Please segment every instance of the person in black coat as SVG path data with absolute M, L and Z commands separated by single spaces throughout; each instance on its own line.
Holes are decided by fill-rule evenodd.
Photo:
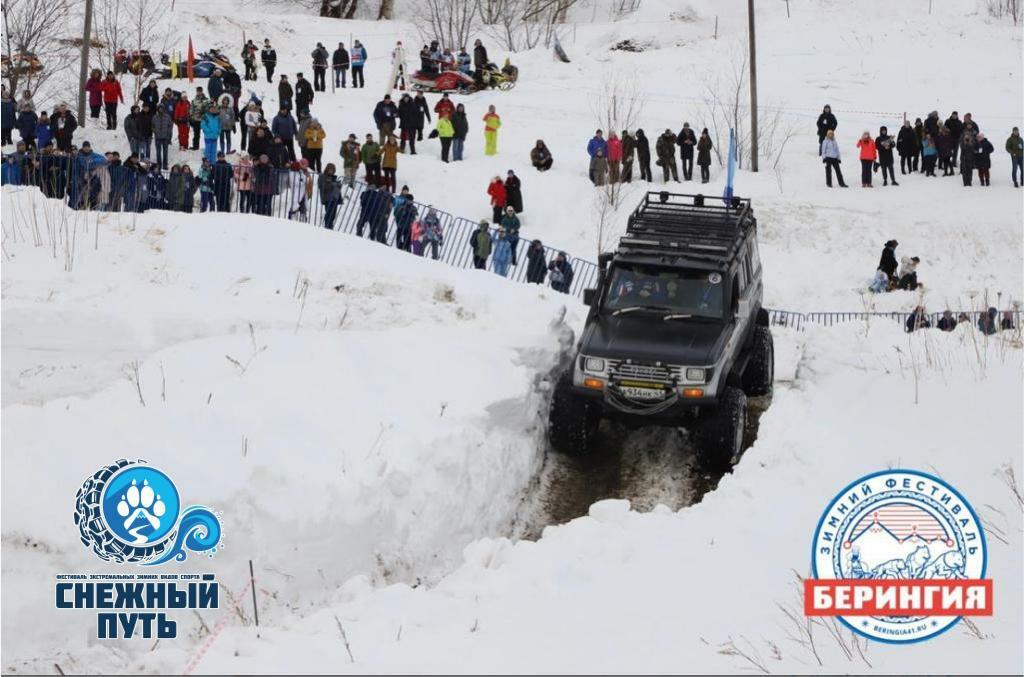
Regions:
M 408 141 L 411 154 L 416 154 L 415 143 L 417 139 L 417 125 L 421 116 L 418 111 L 417 106 L 412 97 L 407 92 L 401 96 L 398 106 L 398 114 L 400 133 L 400 152 L 405 153 L 406 142 Z
M 652 181 L 652 175 L 650 166 L 651 154 L 649 142 L 642 129 L 638 129 L 636 133 L 635 142 L 636 146 L 637 160 L 639 167 L 641 180 Z
M 819 116 L 816 123 L 817 131 L 819 142 L 819 149 L 828 131 L 837 129 L 837 119 L 832 113 L 830 105 L 825 105 L 822 112 Z
M 535 239 L 531 243 L 526 253 L 527 262 L 526 282 L 536 284 L 543 284 L 545 280 L 547 273 L 546 251 L 541 241 Z
M 937 137 L 940 129 L 942 125 L 937 111 L 931 111 L 923 123 L 925 132 L 932 135 L 933 139 Z
M 959 118 L 957 111 L 953 111 L 944 124 L 949 131 L 954 143 L 952 156 L 951 167 L 956 167 L 959 153 L 959 145 L 964 127 L 963 123 Z
M 423 130 L 426 122 L 432 122 L 429 105 L 422 92 L 417 92 L 413 100 L 417 117 L 416 120 L 416 132 L 418 141 L 423 141 Z
M 924 307 L 919 305 L 915 308 L 906 321 L 906 331 L 909 333 L 919 329 L 930 328 L 931 325 Z
M 985 186 L 990 186 L 990 181 L 991 155 L 994 151 L 994 147 L 984 134 L 979 132 L 977 135 L 973 151 L 973 165 L 978 170 L 978 174 L 980 185 Z
M 692 180 L 694 150 L 697 144 L 697 139 L 693 129 L 691 129 L 689 123 L 685 122 L 677 137 L 676 143 L 680 145 L 682 165 L 684 180 L 688 181 Z
M 898 268 L 898 262 L 895 256 L 895 249 L 899 243 L 895 239 L 885 242 L 878 268 L 885 272 L 892 281 L 896 282 L 896 275 Z
M 398 117 L 399 112 L 397 107 L 393 102 L 390 95 L 386 94 L 383 99 L 375 107 L 373 113 L 373 117 L 379 133 L 379 144 L 383 146 L 387 137 L 393 134 Z
M 332 61 L 335 79 L 335 87 L 346 88 L 347 73 L 350 65 L 350 57 L 342 42 L 338 42 L 338 48 L 333 52 Z
M 261 51 L 261 60 L 266 72 L 267 82 L 271 83 L 275 68 L 276 68 L 277 60 L 276 50 L 271 45 L 269 40 L 265 40 L 263 49 Z
M 523 202 L 520 179 L 515 175 L 514 171 L 510 169 L 507 173 L 507 177 L 504 184 L 506 192 L 506 205 L 512 207 L 517 215 L 523 211 Z
M 903 125 L 898 134 L 897 139 L 896 148 L 900 156 L 901 164 L 901 174 L 905 174 L 914 172 L 914 163 L 918 155 L 919 149 L 918 140 L 914 129 L 911 125 L 909 121 L 905 119 Z
M 288 81 L 287 75 L 282 74 L 278 85 L 279 103 L 279 108 L 285 109 L 290 111 L 292 108 L 292 102 L 294 94 L 294 91 L 291 85 Z
M 937 321 L 937 328 L 945 332 L 953 331 L 957 325 L 957 319 L 953 316 L 952 311 L 947 309 L 943 313 L 942 317 Z
M 875 144 L 878 155 L 878 162 L 883 174 L 883 185 L 887 186 L 890 179 L 893 186 L 899 186 L 895 179 L 894 168 L 894 158 L 893 151 L 897 143 L 888 133 L 887 127 L 881 126 L 878 138 L 876 137 Z
M 477 39 L 474 44 L 473 55 L 473 60 L 476 78 L 477 82 L 482 81 L 482 76 L 488 65 L 489 61 L 486 49 L 482 44 L 481 40 Z
M 225 160 L 225 156 L 223 152 L 218 152 L 216 161 L 211 169 L 216 206 L 218 212 L 226 212 L 230 211 L 230 204 L 231 186 L 234 174 L 234 167 Z
M 295 85 L 295 93 L 296 109 L 298 113 L 308 113 L 314 98 L 314 91 L 312 86 L 309 81 L 304 78 L 302 73 L 298 73 Z

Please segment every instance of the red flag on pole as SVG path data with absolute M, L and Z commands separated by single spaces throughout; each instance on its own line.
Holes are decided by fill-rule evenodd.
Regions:
M 192 82 L 194 78 L 194 66 L 195 54 L 191 37 L 189 34 L 188 45 L 187 62 L 186 71 L 189 82 Z

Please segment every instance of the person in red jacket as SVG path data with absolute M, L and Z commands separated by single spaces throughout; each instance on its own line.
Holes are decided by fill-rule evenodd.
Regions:
M 872 175 L 873 167 L 877 157 L 876 145 L 869 131 L 865 130 L 862 136 L 858 141 L 856 145 L 859 149 L 859 157 L 861 162 L 862 172 L 862 187 L 868 188 L 872 187 Z
M 499 176 L 495 176 L 492 180 L 487 189 L 487 193 L 490 197 L 490 201 L 493 211 L 493 217 L 492 222 L 499 224 L 506 204 L 506 193 L 505 184 Z
M 113 130 L 117 128 L 117 108 L 118 102 L 124 103 L 122 90 L 112 71 L 108 71 L 105 79 L 101 85 L 102 97 L 106 115 L 106 129 Z
M 609 167 L 609 183 L 617 183 L 620 181 L 620 169 L 623 153 L 621 140 L 614 131 L 611 131 L 607 142 L 607 156 Z
M 448 93 L 444 93 L 441 98 L 434 107 L 434 110 L 438 117 L 446 116 L 450 121 L 455 111 L 455 106 L 449 97 Z
M 90 110 L 90 117 L 98 120 L 102 106 L 102 72 L 98 69 L 93 69 L 86 84 L 85 89 L 88 94 L 88 103 Z
M 191 107 L 185 92 L 181 92 L 178 100 L 175 105 L 172 118 L 178 130 L 179 148 L 183 151 L 188 150 Z

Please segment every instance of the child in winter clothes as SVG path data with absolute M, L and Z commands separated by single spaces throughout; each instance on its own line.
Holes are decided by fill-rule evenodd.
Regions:
M 426 246 L 430 246 L 432 258 L 436 261 L 439 257 L 439 251 L 443 244 L 443 230 L 438 216 L 435 210 L 429 206 L 427 215 L 423 220 L 422 224 L 423 228 L 424 252 L 425 254 Z

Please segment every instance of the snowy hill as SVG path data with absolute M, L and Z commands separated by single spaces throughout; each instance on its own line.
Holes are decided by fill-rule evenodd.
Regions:
M 1020 331 L 984 337 L 970 327 L 908 334 L 889 321 L 775 332 L 780 382 L 743 461 L 695 506 L 636 512 L 624 500 L 595 503 L 586 517 L 544 527 L 538 541 L 517 538 L 526 505 L 539 499 L 549 377 L 559 366 L 587 310 L 575 299 L 477 271 L 458 270 L 304 224 L 238 215 L 84 214 L 44 200 L 30 189 L 3 191 L 3 672 L 192 673 L 582 672 L 969 673 L 1021 672 L 1023 519 L 1019 502 L 1024 401 Z M 877 309 L 1006 307 L 1023 296 L 1021 191 L 1012 189 L 1002 139 L 1024 116 L 1020 29 L 986 17 L 980 0 L 910 0 L 758 2 L 760 94 L 767 111 L 795 130 L 774 167 L 738 172 L 737 193 L 752 198 L 759 225 L 768 306 L 799 311 Z M 745 36 L 745 3 L 645 0 L 633 15 L 611 21 L 608 2 L 580 2 L 560 37 L 573 62 L 562 65 L 543 47 L 513 55 L 522 77 L 514 90 L 464 96 L 471 123 L 466 162 L 441 165 L 435 141 L 399 159 L 398 182 L 409 184 L 418 200 L 470 218 L 489 217 L 485 184 L 512 167 L 524 182 L 523 234 L 593 260 L 600 245 L 585 150 L 605 82 L 635 83 L 644 103 L 637 123 L 650 132 L 707 124 L 707 84 L 726 86 Z M 786 611 L 802 620 L 799 578 L 808 574 L 813 527 L 834 492 L 860 475 L 888 467 L 918 467 L 950 480 L 970 497 L 990 532 L 988 575 L 996 581 L 996 614 L 913 647 L 867 644 L 817 628 L 811 649 Z M 85 475 L 120 455 L 148 458 L 186 479 L 191 498 L 223 509 L 226 547 L 212 562 L 188 562 L 182 571 L 215 570 L 226 591 L 220 611 L 178 617 L 182 634 L 174 641 L 99 643 L 91 615 L 53 609 L 53 574 L 68 571 L 111 571 L 82 546 L 70 518 L 72 498 Z M 396 3 L 397 22 L 321 20 L 273 3 L 177 1 L 167 31 L 236 55 L 241 36 L 272 39 L 285 73 L 306 72 L 314 42 L 360 39 L 370 51 L 366 89 L 320 93 L 312 108 L 328 132 L 324 162 L 336 162 L 340 139 L 369 132 L 394 41 L 421 42 L 407 3 Z M 827 190 L 816 148 L 814 121 L 824 102 L 834 106 L 847 175 L 856 179 L 855 139 L 862 130 L 939 110 L 971 111 L 997 147 L 991 188 L 962 188 L 958 178 L 899 177 L 899 188 Z M 920 255 L 924 293 L 864 294 L 884 240 L 898 238 L 902 255 Z M 497 158 L 483 158 L 480 117 L 491 103 L 504 118 Z M 75 136 L 99 149 L 128 148 L 123 134 L 86 128 Z M 537 175 L 526 154 L 541 137 L 555 153 L 554 169 Z M 631 184 L 609 222 L 618 230 L 647 185 Z M 250 558 L 255 564 L 261 632 L 256 638 L 248 592 Z M 705 194 L 721 195 L 725 171 L 715 163 Z M 277 84 L 251 83 L 274 106 Z M 643 46 L 640 53 L 609 49 L 624 39 Z M 172 162 L 200 157 L 171 150 Z

